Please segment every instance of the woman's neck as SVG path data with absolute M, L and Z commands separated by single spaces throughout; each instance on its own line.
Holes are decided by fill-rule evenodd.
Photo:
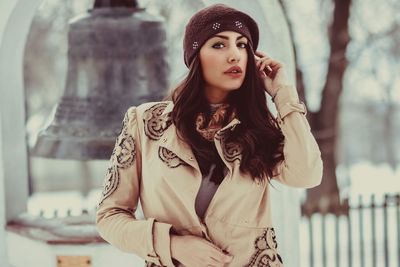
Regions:
M 209 86 L 205 86 L 205 94 L 207 99 L 210 104 L 216 104 L 225 102 L 229 94 L 230 93 L 221 89 L 212 88 Z
M 225 103 L 209 103 L 209 107 L 210 107 L 211 114 L 215 114 L 214 113 L 218 108 L 224 104 Z

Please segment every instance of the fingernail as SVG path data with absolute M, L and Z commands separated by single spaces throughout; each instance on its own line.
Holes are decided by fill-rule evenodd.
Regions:
M 227 257 L 225 261 L 228 262 L 232 261 L 233 257 L 234 256 L 229 256 L 231 257 Z

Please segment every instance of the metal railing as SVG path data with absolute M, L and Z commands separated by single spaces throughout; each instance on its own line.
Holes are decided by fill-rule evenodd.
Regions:
M 387 194 L 379 198 L 378 196 L 372 195 L 366 198 L 362 196 L 351 200 L 345 199 L 342 205 L 335 207 L 312 207 L 305 205 L 302 206 L 302 218 L 300 238 L 302 244 L 300 245 L 302 261 L 302 266 L 307 267 L 323 267 L 327 266 L 346 267 L 360 266 L 385 267 L 400 267 L 400 194 L 392 195 Z

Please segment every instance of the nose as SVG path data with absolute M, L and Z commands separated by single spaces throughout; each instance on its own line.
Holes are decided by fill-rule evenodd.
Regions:
M 229 52 L 228 61 L 230 63 L 237 62 L 241 61 L 240 60 L 241 55 L 239 50 L 236 46 L 236 45 L 234 46 L 230 46 L 232 47 Z

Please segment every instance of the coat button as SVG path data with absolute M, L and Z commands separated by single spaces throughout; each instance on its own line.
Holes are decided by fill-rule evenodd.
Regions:
M 189 158 L 190 161 L 193 161 L 194 158 L 191 156 Z
M 164 144 L 167 140 L 167 138 L 164 138 L 163 140 Z

